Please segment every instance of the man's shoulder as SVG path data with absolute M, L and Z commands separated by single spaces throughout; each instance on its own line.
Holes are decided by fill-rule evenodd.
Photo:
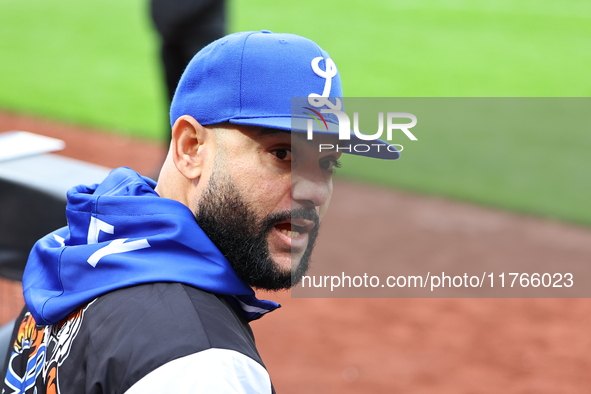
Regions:
M 247 323 L 235 313 L 223 297 L 178 283 L 151 283 L 125 288 L 103 295 L 85 308 L 79 336 L 76 340 L 85 343 L 83 354 L 70 355 L 72 363 L 87 362 L 87 370 L 97 375 L 90 380 L 110 380 L 114 386 L 128 388 L 147 374 L 175 360 L 202 353 L 200 359 L 219 354 L 210 350 L 220 349 L 244 356 L 265 368 L 255 345 L 251 330 Z M 108 363 L 126 366 L 125 376 L 110 376 L 106 368 Z
M 89 307 L 86 313 L 90 321 L 118 321 L 117 327 L 110 327 L 110 330 L 118 333 L 123 336 L 142 334 L 143 338 L 157 338 L 161 341 L 168 336 L 171 342 L 189 340 L 193 351 L 215 347 L 226 347 L 223 342 L 231 342 L 238 337 L 247 341 L 252 340 L 252 333 L 246 321 L 236 313 L 222 296 L 214 294 L 181 283 L 159 282 L 124 288 L 101 296 Z M 103 331 L 106 327 L 102 325 L 96 328 Z
M 96 300 L 91 308 L 94 313 L 116 315 L 138 315 L 145 319 L 155 319 L 165 317 L 172 320 L 177 324 L 185 324 L 186 319 L 206 319 L 210 313 L 233 313 L 221 296 L 190 286 L 174 282 L 156 282 L 121 288 L 103 295 Z

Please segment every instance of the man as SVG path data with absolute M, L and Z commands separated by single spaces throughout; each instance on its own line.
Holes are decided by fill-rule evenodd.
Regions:
M 26 306 L 16 326 L 3 392 L 44 393 L 273 393 L 271 382 L 255 346 L 248 323 L 279 306 L 272 302 L 256 299 L 252 287 L 283 290 L 298 282 L 306 269 L 322 217 L 326 212 L 332 192 L 332 175 L 341 152 L 319 148 L 319 144 L 335 145 L 337 135 L 329 127 L 309 140 L 303 128 L 292 131 L 291 97 L 307 97 L 308 110 L 318 111 L 324 106 L 341 109 L 341 83 L 334 62 L 317 44 L 300 36 L 262 32 L 235 33 L 216 41 L 197 54 L 184 73 L 171 106 L 172 142 L 157 184 L 126 168 L 115 169 L 100 185 L 75 187 L 68 192 L 67 226 L 44 237 L 33 247 L 23 279 Z

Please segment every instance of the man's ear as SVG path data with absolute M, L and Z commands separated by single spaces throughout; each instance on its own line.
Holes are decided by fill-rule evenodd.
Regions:
M 198 178 L 202 172 L 205 159 L 205 154 L 206 150 L 204 145 L 209 136 L 210 130 L 201 125 L 197 120 L 188 115 L 183 115 L 177 119 L 172 129 L 171 148 L 173 159 L 176 167 L 180 173 L 184 175 L 187 179 L 193 180 Z

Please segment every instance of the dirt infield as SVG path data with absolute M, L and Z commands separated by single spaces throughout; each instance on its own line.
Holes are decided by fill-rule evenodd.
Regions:
M 285 292 L 266 296 L 281 303 L 284 307 L 252 324 L 259 348 L 279 393 L 586 393 L 591 385 L 591 335 L 587 326 L 591 321 L 591 299 L 482 299 L 292 298 Z M 331 208 L 325 221 L 314 258 L 315 266 L 356 267 L 368 259 L 367 250 L 372 250 L 371 259 L 389 261 L 394 269 L 397 264 L 430 264 L 434 266 L 452 263 L 457 267 L 471 267 L 481 259 L 502 261 L 511 258 L 543 265 L 560 261 L 591 263 L 591 229 L 428 197 L 338 180 Z M 164 155 L 163 148 L 154 144 L 24 116 L 0 113 L 0 131 L 20 129 L 63 139 L 68 143 L 63 155 L 110 167 L 129 166 L 146 175 L 153 175 Z M 16 285 L 3 281 L 0 285 L 0 320 L 7 321 L 22 304 Z M 363 239 L 373 239 L 372 243 L 359 247 Z

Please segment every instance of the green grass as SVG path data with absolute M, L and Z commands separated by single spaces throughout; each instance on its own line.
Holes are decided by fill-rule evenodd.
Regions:
M 591 98 L 436 98 L 366 99 L 347 99 L 346 106 L 349 113 L 359 111 L 361 117 L 374 117 L 378 110 L 384 112 L 402 110 L 416 115 L 419 123 L 411 130 L 419 141 L 410 141 L 399 131 L 393 135 L 393 142 L 404 145 L 401 160 L 381 161 L 347 155 L 343 155 L 343 166 L 337 173 L 350 178 L 432 194 L 438 194 L 486 205 L 497 206 L 532 214 L 549 216 L 583 224 L 591 224 L 591 212 L 588 208 L 591 191 L 589 180 L 591 141 Z M 361 132 L 375 133 L 376 119 L 370 119 L 370 125 L 360 127 Z M 351 107 L 352 100 L 364 101 L 361 108 Z
M 156 38 L 151 29 L 147 6 L 149 2 L 142 0 L 86 0 L 82 2 L 67 0 L 38 1 L 28 0 L 21 1 L 5 0 L 0 5 L 0 108 L 33 114 L 153 138 L 161 138 L 165 124 L 164 99 L 157 54 Z
M 240 30 L 267 28 L 274 31 L 289 31 L 310 37 L 326 47 L 342 73 L 345 95 L 350 97 L 513 96 L 591 96 L 591 80 L 586 77 L 591 58 L 588 44 L 591 33 L 591 3 L 583 1 L 567 1 L 556 4 L 550 1 L 485 0 L 481 2 L 449 0 L 442 1 L 408 0 L 293 2 L 283 3 L 259 0 L 255 1 L 238 1 L 234 3 L 234 27 Z
M 551 1 L 501 0 L 435 0 L 315 1 L 281 2 L 266 0 L 236 0 L 229 2 L 230 31 L 267 29 L 300 34 L 315 40 L 330 52 L 342 75 L 346 97 L 587 97 L 591 95 L 591 50 L 591 3 L 586 0 Z M 162 139 L 166 122 L 165 101 L 157 54 L 157 38 L 150 25 L 147 0 L 87 0 L 79 3 L 72 0 L 32 1 L 3 0 L 0 6 L 0 107 L 153 139 Z M 525 127 L 518 134 L 499 127 L 494 134 L 481 132 L 440 135 L 423 128 L 418 142 L 404 145 L 407 149 L 401 161 L 391 163 L 348 157 L 344 161 L 343 176 L 578 222 L 591 225 L 591 211 L 588 204 L 591 188 L 587 173 L 591 165 L 589 128 L 587 123 L 579 128 L 540 131 Z

